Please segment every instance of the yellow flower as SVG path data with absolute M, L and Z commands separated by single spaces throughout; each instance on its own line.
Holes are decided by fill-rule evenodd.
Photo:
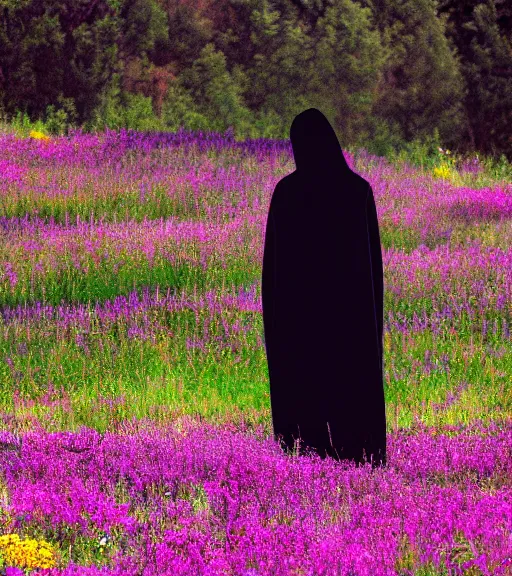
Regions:
M 6 565 L 14 567 L 31 569 L 40 568 L 51 568 L 55 566 L 52 547 L 50 544 L 42 540 L 28 539 L 21 541 L 17 534 L 0 535 L 0 551 Z
M 463 180 L 450 159 L 448 162 L 443 162 L 440 166 L 436 166 L 433 170 L 434 177 L 443 179 L 448 180 L 453 184 L 457 186 L 463 185 Z
M 436 166 L 433 171 L 435 177 L 446 179 L 449 179 L 452 174 L 450 167 L 446 164 L 444 163 L 439 166 Z
M 49 137 L 43 133 L 38 131 L 33 130 L 31 131 L 30 132 L 30 137 L 31 137 L 38 140 L 49 140 Z
M 385 332 L 384 335 L 384 346 L 386 351 L 389 352 L 391 348 L 391 336 L 389 332 Z

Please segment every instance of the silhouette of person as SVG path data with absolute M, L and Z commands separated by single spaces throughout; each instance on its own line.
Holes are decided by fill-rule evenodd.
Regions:
M 373 468 L 386 465 L 386 423 L 383 381 L 382 341 L 384 288 L 382 258 L 377 216 L 373 193 L 369 183 L 349 168 L 336 135 L 327 118 L 317 109 L 311 108 L 295 116 L 289 133 L 297 170 L 278 181 L 271 199 L 265 235 L 262 275 L 262 299 L 265 345 L 269 372 L 272 419 L 275 438 L 292 451 L 300 437 L 299 453 L 304 455 L 306 446 L 315 450 L 321 457 L 354 460 L 358 466 L 370 460 Z

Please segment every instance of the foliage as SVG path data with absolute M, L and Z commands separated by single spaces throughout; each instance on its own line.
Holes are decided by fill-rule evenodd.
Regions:
M 226 59 L 222 51 L 216 51 L 212 43 L 208 43 L 203 49 L 191 68 L 184 71 L 180 77 L 185 87 L 189 89 L 194 101 L 201 103 L 198 107 L 199 112 L 210 119 L 210 126 L 213 131 L 224 132 L 230 127 L 239 128 L 242 121 L 248 123 L 250 114 L 247 108 L 243 105 L 240 93 L 240 87 L 228 71 L 226 65 Z
M 215 0 L 161 0 L 21 0 L 0 0 L 0 108 L 7 121 L 19 126 L 18 112 L 32 122 L 43 121 L 49 134 L 64 135 L 74 126 L 87 130 L 130 128 L 153 130 L 233 130 L 238 139 L 264 137 L 287 138 L 292 118 L 306 107 L 318 107 L 330 118 L 343 146 L 360 147 L 389 157 L 411 146 L 428 145 L 436 130 L 441 145 L 462 153 L 480 151 L 487 155 L 512 157 L 512 86 L 511 11 L 506 5 L 489 0 Z
M 335 125 L 339 130 L 343 144 L 367 140 L 373 101 L 373 94 L 376 90 L 386 58 L 381 42 L 379 32 L 373 28 L 370 10 L 351 0 L 340 0 L 325 10 L 325 15 L 318 20 L 314 36 L 315 55 L 313 75 L 313 84 L 315 91 L 329 98 L 335 114 Z
M 464 104 L 467 111 L 468 124 L 459 145 L 465 150 L 474 149 L 497 157 L 502 153 L 506 154 L 510 160 L 512 156 L 512 133 L 510 129 L 512 121 L 512 10 L 509 3 L 494 2 L 493 0 L 440 0 L 440 12 L 448 16 L 447 36 L 457 48 L 460 60 L 460 67 L 465 79 L 466 89 Z
M 464 121 L 464 115 L 460 101 L 463 95 L 463 81 L 455 58 L 444 32 L 444 22 L 436 16 L 434 0 L 375 0 L 374 16 L 382 35 L 384 48 L 388 54 L 378 95 L 375 101 L 373 110 L 378 116 L 394 122 L 400 129 L 401 137 L 406 141 L 423 140 L 433 135 L 434 129 L 438 129 L 441 139 L 450 145 L 454 144 Z
M 119 74 L 114 74 L 103 92 L 100 96 L 99 103 L 92 114 L 92 118 L 85 123 L 85 129 L 95 131 L 101 131 L 106 128 L 113 129 L 118 129 L 124 126 L 124 118 L 120 96 L 121 94 Z

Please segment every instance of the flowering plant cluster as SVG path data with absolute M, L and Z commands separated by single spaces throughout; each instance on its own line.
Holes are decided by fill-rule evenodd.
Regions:
M 34 139 L 39 140 L 49 140 L 50 138 L 45 134 L 39 131 L 33 130 L 31 130 L 29 136 Z
M 55 566 L 55 562 L 53 550 L 51 545 L 43 540 L 39 541 L 32 539 L 21 540 L 17 534 L 8 534 L 0 536 L 0 550 L 1 556 L 0 561 L 0 565 L 14 567 L 31 570 L 38 568 L 51 568 Z
M 438 165 L 434 167 L 433 171 L 434 177 L 452 181 L 455 184 L 460 184 L 461 182 L 460 176 L 456 168 L 456 159 L 451 155 L 451 151 L 447 149 L 443 150 L 440 146 L 438 149 L 441 161 Z
M 29 138 L 0 134 L 0 390 L 0 502 L 9 502 L 9 511 L 0 512 L 0 576 L 258 576 L 277 574 L 284 576 L 405 576 L 512 576 L 512 450 L 511 393 L 512 182 L 484 161 L 455 157 L 443 148 L 427 173 L 406 162 L 398 168 L 361 150 L 346 156 L 348 165 L 371 182 L 376 202 L 386 287 L 382 339 L 387 416 L 387 469 L 378 471 L 318 457 L 285 454 L 273 436 L 262 322 L 261 267 L 269 203 L 277 181 L 294 168 L 289 142 L 265 140 L 238 142 L 213 134 L 110 132 Z M 431 173 L 443 165 L 462 185 Z M 324 314 L 342 301 L 322 302 Z

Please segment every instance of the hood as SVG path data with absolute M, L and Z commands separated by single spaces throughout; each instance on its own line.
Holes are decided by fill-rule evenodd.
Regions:
M 342 150 L 335 132 L 328 120 L 323 113 L 313 107 L 295 116 L 290 129 L 290 136 L 296 167 L 299 173 L 315 173 L 320 177 L 323 172 L 351 171 L 344 157 Z

